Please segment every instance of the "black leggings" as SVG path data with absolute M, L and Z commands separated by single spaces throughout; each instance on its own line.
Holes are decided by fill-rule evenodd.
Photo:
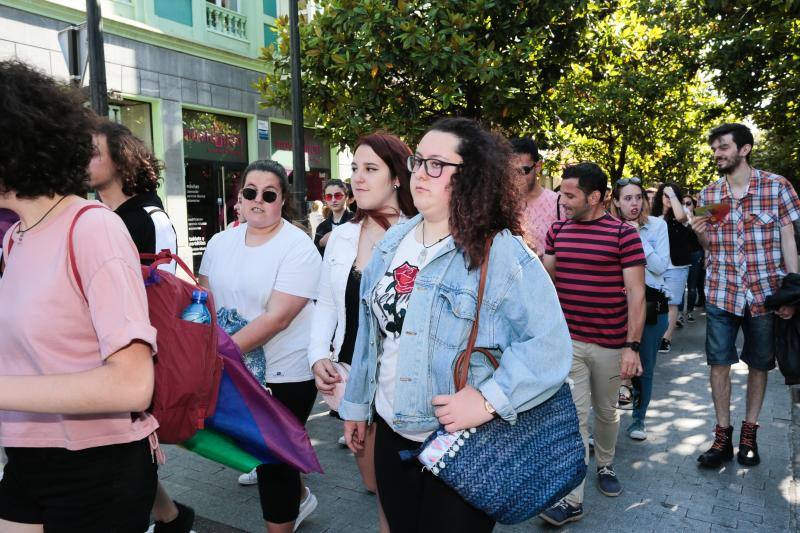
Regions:
M 402 461 L 399 455 L 399 451 L 417 448 L 420 444 L 404 438 L 393 431 L 379 415 L 376 419 L 375 467 L 378 491 L 381 503 L 392 533 L 409 533 L 455 531 L 462 533 L 479 533 L 492 531 L 496 522 L 487 515 L 470 505 L 434 475 L 423 469 L 418 460 Z
M 267 522 L 276 523 L 292 522 L 297 518 L 302 497 L 300 475 L 298 471 L 285 464 L 262 464 L 257 467 L 258 486 L 263 516 Z M 317 393 L 316 386 L 314 380 L 291 383 L 267 383 L 274 397 L 281 401 L 295 416 L 301 424 L 305 424 L 313 408 Z

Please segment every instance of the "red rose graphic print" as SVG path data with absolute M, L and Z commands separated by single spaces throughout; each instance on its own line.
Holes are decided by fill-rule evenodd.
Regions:
M 395 339 L 399 338 L 402 329 L 408 303 L 419 269 L 406 261 L 392 271 L 388 272 L 384 275 L 392 280 L 386 287 L 384 292 L 376 295 L 376 302 L 382 312 L 382 316 L 378 317 L 387 334 L 391 334 Z
M 413 289 L 415 280 L 419 270 L 417 267 L 411 265 L 405 261 L 402 265 L 393 271 L 393 276 L 395 283 L 395 291 L 399 294 L 410 294 Z

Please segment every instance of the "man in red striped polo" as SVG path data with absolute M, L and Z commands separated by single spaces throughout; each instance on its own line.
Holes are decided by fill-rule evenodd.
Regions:
M 616 408 L 620 380 L 640 375 L 642 371 L 638 351 L 645 318 L 645 257 L 638 233 L 634 227 L 613 217 L 604 210 L 604 200 L 608 179 L 601 168 L 593 163 L 581 163 L 565 168 L 561 185 L 561 210 L 568 220 L 555 222 L 548 232 L 543 262 L 554 282 L 573 342 L 573 361 L 570 376 L 574 383 L 572 392 L 578 413 L 588 464 L 588 418 L 590 403 L 594 413 L 593 431 L 599 490 L 606 496 L 618 496 L 623 490 L 613 468 L 613 464 L 619 426 L 619 415 Z M 543 520 L 557 526 L 580 519 L 583 515 L 584 482 L 562 500 L 540 515 Z

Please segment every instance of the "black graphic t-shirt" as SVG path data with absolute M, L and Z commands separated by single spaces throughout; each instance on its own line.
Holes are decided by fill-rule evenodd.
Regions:
M 453 238 L 449 237 L 429 247 L 425 247 L 415 236 L 420 231 L 416 228 L 408 233 L 401 242 L 395 254 L 389 269 L 378 283 L 372 296 L 372 309 L 378 320 L 381 335 L 382 351 L 379 361 L 378 386 L 376 397 L 376 411 L 390 426 L 393 419 L 396 372 L 399 353 L 399 342 L 408 305 L 417 275 L 446 243 Z M 430 432 L 419 433 L 398 431 L 403 437 L 420 442 L 424 441 Z

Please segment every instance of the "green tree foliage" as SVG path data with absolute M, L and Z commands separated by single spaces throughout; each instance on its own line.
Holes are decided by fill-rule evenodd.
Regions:
M 358 136 L 376 129 L 390 130 L 414 142 L 438 116 L 457 114 L 475 118 L 506 132 L 532 122 L 546 100 L 546 91 L 556 84 L 578 50 L 588 0 L 451 0 L 440 2 L 365 0 L 326 0 L 318 3 L 322 11 L 309 21 L 303 19 L 300 24 L 304 110 L 307 122 L 316 124 L 334 144 L 351 145 Z M 263 54 L 272 71 L 258 83 L 266 106 L 290 108 L 290 68 L 288 54 L 288 20 L 278 20 L 278 46 L 265 49 Z
M 715 74 L 714 83 L 741 115 L 750 117 L 762 131 L 761 144 L 754 151 L 755 162 L 772 171 L 780 173 L 800 184 L 800 132 L 797 125 L 800 120 L 800 0 L 751 0 L 745 1 L 707 0 L 703 3 L 704 13 L 709 21 L 705 35 L 708 53 L 705 59 L 710 70 Z
M 568 75 L 562 78 L 551 96 L 557 114 L 547 126 L 552 145 L 560 150 L 560 164 L 564 159 L 596 161 L 608 171 L 613 182 L 624 176 L 638 175 L 649 183 L 672 181 L 696 187 L 713 176 L 709 155 L 703 147 L 705 134 L 710 124 L 722 114 L 719 103 L 700 70 L 700 51 L 692 26 L 686 24 L 686 13 L 677 1 L 653 1 L 619 0 L 611 13 L 599 13 L 588 26 L 583 37 L 583 53 L 575 59 Z

